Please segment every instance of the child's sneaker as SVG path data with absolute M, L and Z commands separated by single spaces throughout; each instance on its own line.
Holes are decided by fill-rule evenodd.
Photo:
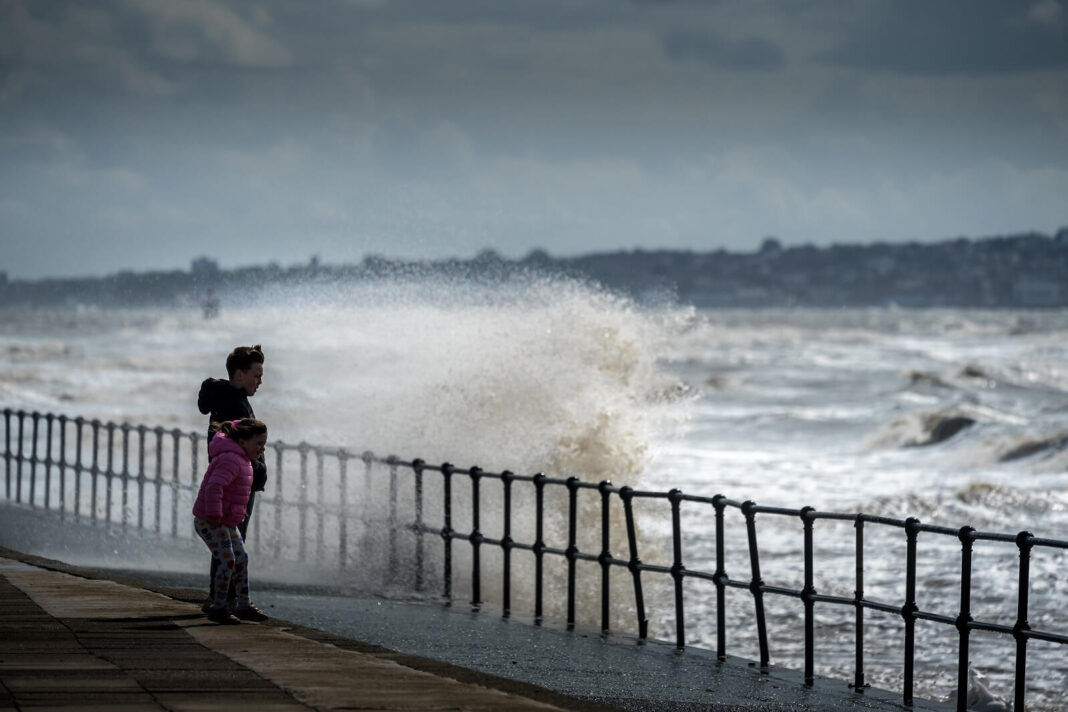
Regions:
M 250 604 L 246 607 L 235 608 L 232 615 L 243 621 L 264 622 L 270 618 L 253 604 Z

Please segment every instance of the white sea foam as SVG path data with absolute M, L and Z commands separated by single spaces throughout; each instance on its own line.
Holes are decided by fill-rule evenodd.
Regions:
M 253 404 L 276 440 L 311 442 L 530 474 L 536 471 L 708 495 L 716 493 L 769 505 L 921 518 L 925 523 L 1062 538 L 1068 530 L 1067 448 L 1068 418 L 1068 313 L 929 310 L 693 310 L 642 307 L 579 282 L 531 276 L 477 284 L 447 279 L 392 279 L 348 289 L 271 292 L 224 299 L 221 317 L 207 322 L 194 310 L 0 312 L 0 401 L 2 405 L 201 429 L 205 418 L 195 411 L 195 393 L 205 375 L 223 376 L 222 357 L 235 344 L 262 343 L 267 355 L 267 377 Z M 1055 592 L 1068 586 L 1064 556 L 1043 554 L 1033 561 L 1033 621 L 1064 631 Z M 920 572 L 925 606 L 955 616 L 958 591 L 946 582 L 959 558 L 959 544 L 950 537 L 932 548 L 943 559 Z M 900 536 L 868 550 L 871 595 L 898 596 L 901 582 Z M 685 511 L 687 568 L 714 569 L 714 530 L 706 508 Z M 785 552 L 799 548 L 796 526 L 761 529 L 761 545 L 770 554 L 765 577 L 800 575 Z M 1011 577 L 977 576 L 974 595 L 988 617 L 1013 616 Z M 671 565 L 664 543 L 666 509 L 650 510 L 642 560 Z M 975 424 L 938 443 L 917 447 L 937 419 L 955 414 L 974 418 Z M 846 526 L 841 551 L 820 539 L 829 571 L 850 571 L 852 530 Z M 654 633 L 670 635 L 671 609 L 648 593 Z M 985 571 L 1011 571 L 1019 555 L 1009 546 L 991 552 Z M 932 639 L 919 648 L 930 662 L 954 656 L 952 640 Z M 715 619 L 708 596 L 687 599 L 688 622 Z M 901 656 L 888 648 L 885 673 L 871 671 L 870 680 L 891 688 Z M 744 599 L 728 615 L 744 628 L 752 610 Z M 1011 665 L 983 664 L 993 680 L 1011 679 Z M 1060 689 L 1037 680 L 1037 708 Z M 849 595 L 849 585 L 829 575 L 821 589 Z M 690 632 L 691 642 L 711 644 L 712 625 Z M 598 521 L 595 497 L 580 510 L 581 522 Z M 744 655 L 754 639 L 744 631 L 732 636 Z M 559 546 L 562 504 L 551 504 Z M 669 588 L 670 578 L 649 575 L 649 586 Z M 877 631 L 889 640 L 899 637 L 890 623 Z M 920 680 L 932 696 L 943 694 L 936 682 Z M 742 576 L 748 562 L 740 560 L 727 567 Z M 778 661 L 793 653 L 776 639 Z M 1007 459 L 1003 456 L 1033 442 L 1040 445 Z M 582 551 L 597 550 L 597 542 L 580 541 Z M 625 556 L 626 546 L 615 540 L 612 551 Z M 592 582 L 579 595 L 596 596 Z M 996 650 L 988 640 L 975 650 Z

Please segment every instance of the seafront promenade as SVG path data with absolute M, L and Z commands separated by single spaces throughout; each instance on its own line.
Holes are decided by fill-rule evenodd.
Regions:
M 209 623 L 199 610 L 200 591 L 169 588 L 99 570 L 78 568 L 0 548 L 0 709 L 135 710 L 451 710 L 749 710 L 899 710 L 904 708 L 875 691 L 864 695 L 808 688 L 773 675 L 763 675 L 743 665 L 725 664 L 695 679 L 678 655 L 635 650 L 569 633 L 567 650 L 552 631 L 519 624 L 525 632 L 521 639 L 479 630 L 487 647 L 513 646 L 509 656 L 544 668 L 546 687 L 360 641 L 274 618 L 269 623 L 222 627 Z M 621 657 L 615 664 L 606 657 L 606 645 L 612 655 L 634 656 L 647 679 L 640 680 Z M 561 693 L 560 679 L 581 679 L 581 692 Z M 945 707 L 921 702 L 912 709 L 937 710 Z M 592 674 L 585 660 L 601 660 Z M 397 616 L 386 608 L 382 617 Z
M 260 625 L 220 626 L 209 623 L 194 603 L 110 580 L 89 578 L 25 563 L 17 553 L 3 550 L 0 567 L 0 709 L 232 711 L 237 709 L 276 712 L 304 710 L 505 710 L 540 711 L 570 709 L 597 711 L 612 708 L 569 698 L 545 690 L 378 649 L 278 621 Z

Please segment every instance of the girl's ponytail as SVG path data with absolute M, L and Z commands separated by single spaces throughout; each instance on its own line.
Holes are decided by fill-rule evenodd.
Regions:
M 260 420 L 253 418 L 244 418 L 239 420 L 211 423 L 211 429 L 213 433 L 220 432 L 228 438 L 237 441 L 250 439 L 256 436 L 267 432 L 267 426 Z

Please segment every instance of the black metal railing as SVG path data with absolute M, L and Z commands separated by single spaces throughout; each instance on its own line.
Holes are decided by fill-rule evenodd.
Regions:
M 765 595 L 800 600 L 803 616 L 803 670 L 805 685 L 815 684 L 816 604 L 853 609 L 854 666 L 852 688 L 859 694 L 865 689 L 865 611 L 900 617 L 904 627 L 903 703 L 913 705 L 917 621 L 949 625 L 957 630 L 957 709 L 966 708 L 971 632 L 985 631 L 1013 638 L 1015 651 L 1014 710 L 1025 710 L 1028 641 L 1068 644 L 1066 632 L 1031 628 L 1029 621 L 1030 563 L 1034 550 L 1068 550 L 1068 541 L 1038 538 L 1027 532 L 1001 534 L 926 525 L 917 520 L 762 506 L 717 495 L 710 497 L 636 489 L 567 478 L 488 471 L 331 448 L 271 442 L 273 493 L 258 497 L 250 545 L 254 552 L 345 569 L 376 555 L 392 577 L 404 575 L 418 591 L 437 584 L 443 596 L 454 598 L 454 581 L 466 580 L 472 606 L 483 604 L 484 552 L 499 551 L 500 605 L 504 615 L 511 615 L 516 551 L 533 556 L 532 608 L 536 620 L 545 617 L 546 564 L 551 556 L 566 563 L 563 615 L 568 629 L 576 626 L 577 566 L 594 564 L 600 573 L 599 608 L 601 631 L 611 629 L 611 571 L 624 569 L 633 587 L 634 632 L 641 640 L 650 636 L 643 575 L 668 576 L 672 590 L 675 646 L 686 647 L 686 580 L 704 580 L 715 587 L 716 655 L 723 661 L 727 654 L 727 591 L 736 588 L 751 593 L 760 669 L 769 670 L 770 652 Z M 4 409 L 4 496 L 7 502 L 58 511 L 61 516 L 191 538 L 193 528 L 179 521 L 190 511 L 199 483 L 203 436 L 193 432 Z M 973 548 L 976 542 L 1009 543 L 1019 551 L 1015 620 L 1011 625 L 972 618 Z M 921 534 L 960 541 L 959 606 L 951 615 L 920 609 L 917 593 L 917 555 Z M 820 520 L 852 524 L 854 531 L 854 595 L 820 594 L 815 587 L 814 524 Z M 865 595 L 865 532 L 870 525 L 903 531 L 906 545 L 903 600 L 878 600 Z M 801 524 L 802 588 L 764 583 L 758 539 L 758 518 L 785 518 Z M 640 555 L 638 504 L 664 504 L 670 508 L 671 564 L 644 563 Z M 684 558 L 683 506 L 699 508 L 694 516 L 715 518 L 714 570 L 687 568 Z M 748 576 L 736 579 L 726 572 L 728 510 L 744 516 Z M 612 521 L 622 508 L 627 556 L 614 556 Z M 499 537 L 483 531 L 485 501 L 492 498 Z M 533 528 L 532 541 L 514 538 L 518 520 Z M 546 504 L 549 493 L 567 495 L 561 511 Z M 351 464 L 363 465 L 363 483 L 356 483 Z M 455 542 L 469 543 L 461 567 Z M 429 543 L 440 538 L 440 555 L 434 557 Z M 483 485 L 497 483 L 491 497 Z M 579 538 L 592 543 L 580 550 Z

